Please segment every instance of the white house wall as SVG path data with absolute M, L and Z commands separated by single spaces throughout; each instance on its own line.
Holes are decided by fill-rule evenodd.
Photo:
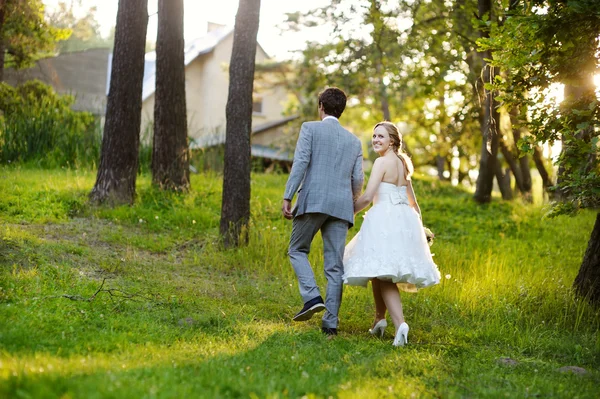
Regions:
M 202 146 L 215 144 L 224 140 L 226 124 L 226 108 L 229 86 L 229 73 L 227 67 L 230 61 L 233 42 L 233 34 L 229 34 L 210 52 L 199 56 L 186 67 L 186 94 L 188 125 L 188 135 L 194 139 L 198 139 Z M 253 115 L 253 125 L 259 125 L 264 123 L 281 119 L 286 96 L 285 88 L 279 88 L 257 94 L 263 101 L 263 108 L 262 113 Z M 147 128 L 152 126 L 153 120 L 155 98 L 153 94 L 144 101 L 142 109 L 142 134 Z M 262 48 L 258 45 L 256 57 L 256 63 L 262 62 L 268 59 Z

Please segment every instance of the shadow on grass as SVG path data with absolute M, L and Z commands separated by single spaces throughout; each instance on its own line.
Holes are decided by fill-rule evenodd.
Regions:
M 150 396 L 167 397 L 264 397 L 271 396 L 300 397 L 305 395 L 334 396 L 351 380 L 357 366 L 364 362 L 365 358 L 348 340 L 328 340 L 318 332 L 287 333 L 276 332 L 254 347 L 248 341 L 241 345 L 232 336 L 229 353 L 219 353 L 213 356 L 201 354 L 195 359 L 193 350 L 186 352 L 183 359 L 180 351 L 171 358 L 167 356 L 154 364 L 139 366 L 128 364 L 121 365 L 122 360 L 117 359 L 106 368 L 61 373 L 36 370 L 9 377 L 2 385 L 0 393 L 9 397 L 65 397 L 146 397 Z
M 442 347 L 417 344 L 394 350 L 388 342 L 367 337 L 343 336 L 329 341 L 317 331 L 294 332 L 287 329 L 269 335 L 266 339 L 241 335 L 239 342 L 234 335 L 227 337 L 226 346 L 215 347 L 213 339 L 195 347 L 193 340 L 176 343 L 171 347 L 146 345 L 137 346 L 134 352 L 117 353 L 94 364 L 94 355 L 90 354 L 70 359 L 71 367 L 61 366 L 55 357 L 42 364 L 44 354 L 36 353 L 35 358 L 16 375 L 6 376 L 0 387 L 0 397 L 102 397 L 150 397 L 171 398 L 190 397 L 213 398 L 268 397 L 494 397 L 594 397 L 598 380 L 597 373 L 586 376 L 559 373 L 554 364 L 532 359 L 519 359 L 516 365 L 504 365 L 497 360 L 501 352 L 492 348 L 472 347 Z M 139 356 L 145 350 L 149 351 L 147 356 Z

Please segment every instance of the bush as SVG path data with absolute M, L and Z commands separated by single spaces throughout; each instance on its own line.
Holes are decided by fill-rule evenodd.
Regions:
M 99 124 L 91 113 L 74 111 L 70 108 L 74 102 L 74 96 L 57 94 L 53 88 L 38 81 L 29 81 L 16 87 L 0 82 L 0 162 L 5 164 L 14 162 L 25 163 L 34 163 L 46 167 L 93 165 L 100 159 L 101 136 Z

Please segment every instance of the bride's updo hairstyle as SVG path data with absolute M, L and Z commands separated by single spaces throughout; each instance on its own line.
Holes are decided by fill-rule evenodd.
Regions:
M 391 145 L 394 151 L 402 162 L 403 162 L 405 170 L 405 179 L 410 181 L 411 176 L 414 171 L 413 165 L 410 159 L 406 153 L 402 149 L 402 136 L 398 129 L 396 125 L 392 123 L 387 121 L 383 121 L 376 124 L 374 130 L 380 126 L 384 127 L 388 133 L 391 141 Z

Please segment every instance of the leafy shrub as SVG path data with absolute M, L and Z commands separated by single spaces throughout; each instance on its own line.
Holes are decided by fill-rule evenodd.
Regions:
M 70 108 L 74 102 L 74 97 L 69 95 L 59 95 L 49 86 L 39 81 L 29 81 L 16 87 L 0 82 L 0 162 L 5 164 L 13 162 L 26 163 L 34 163 L 47 167 L 86 165 L 94 165 L 99 158 L 101 141 L 99 124 L 91 113 L 74 111 Z

